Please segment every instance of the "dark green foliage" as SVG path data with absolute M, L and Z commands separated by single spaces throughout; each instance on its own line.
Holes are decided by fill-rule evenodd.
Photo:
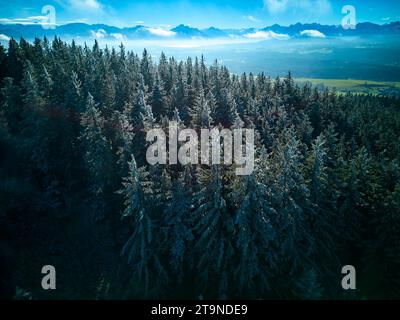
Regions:
M 17 297 L 28 291 L 33 298 L 246 298 L 344 298 L 348 296 L 340 287 L 341 266 L 351 264 L 357 268 L 358 290 L 352 295 L 357 298 L 400 298 L 400 143 L 400 102 L 394 98 L 365 95 L 340 95 L 333 91 L 297 86 L 290 74 L 283 79 L 271 79 L 262 74 L 233 75 L 216 61 L 208 68 L 205 58 L 177 61 L 162 54 L 157 65 L 145 49 L 141 57 L 122 46 L 118 49 L 100 49 L 98 42 L 92 48 L 66 44 L 56 37 L 53 42 L 37 39 L 33 42 L 10 40 L 7 50 L 0 46 L 0 236 L 7 235 L 7 246 L 14 249 L 17 262 L 14 287 L 18 287 Z M 232 166 L 150 166 L 146 160 L 146 130 L 156 127 L 167 129 L 169 120 L 177 121 L 180 128 L 255 128 L 256 160 L 254 174 L 244 177 L 236 177 Z M 36 282 L 37 268 L 50 262 L 57 265 L 63 277 L 54 297 L 39 289 Z
M 235 232 L 234 243 L 238 254 L 237 263 L 234 267 L 234 278 L 241 297 L 248 297 L 257 298 L 269 293 L 271 289 L 270 284 L 271 278 L 276 267 L 277 257 L 275 250 L 275 242 L 276 237 L 274 226 L 278 213 L 271 205 L 269 201 L 270 191 L 266 185 L 262 183 L 262 177 L 257 173 L 254 175 L 236 179 L 231 195 L 235 208 L 235 213 L 234 224 Z
M 158 249 L 156 243 L 157 238 L 153 234 L 155 228 L 149 210 L 151 195 L 151 191 L 146 183 L 147 176 L 145 172 L 137 170 L 135 158 L 133 156 L 129 166 L 129 176 L 123 179 L 123 189 L 119 191 L 124 197 L 124 202 L 125 208 L 122 214 L 122 218 L 129 221 L 132 226 L 132 234 L 127 241 L 122 250 L 122 255 L 126 258 L 128 263 L 131 267 L 132 273 L 131 282 L 132 286 L 129 290 L 139 297 L 157 296 L 162 293 L 162 289 L 167 283 L 167 274 L 160 261 L 158 255 Z
M 163 221 L 162 226 L 165 231 L 165 238 L 166 250 L 169 254 L 172 272 L 178 284 L 182 281 L 186 271 L 189 266 L 187 264 L 186 256 L 190 255 L 193 244 L 194 237 L 191 229 L 193 222 L 190 190 L 186 189 L 185 185 L 188 173 L 185 171 L 172 188 L 172 195 L 170 200 L 165 205 Z M 165 191 L 165 189 L 161 189 L 161 191 Z
M 223 179 L 220 169 L 216 164 L 209 169 L 200 170 L 199 176 L 200 190 L 193 195 L 193 203 L 196 209 L 193 214 L 193 218 L 195 222 L 194 231 L 196 235 L 196 239 L 194 249 L 194 263 L 197 276 L 198 285 L 202 294 L 213 294 L 221 298 L 225 297 L 230 285 L 229 281 L 231 264 L 229 264 L 233 256 L 232 237 L 234 230 L 232 217 L 228 210 L 227 202 L 224 196 Z

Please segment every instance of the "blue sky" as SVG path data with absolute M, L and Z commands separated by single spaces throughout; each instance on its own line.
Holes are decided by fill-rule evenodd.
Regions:
M 140 24 L 159 27 L 167 29 L 182 23 L 201 28 L 212 26 L 223 28 L 261 27 L 277 23 L 284 25 L 300 22 L 316 22 L 326 24 L 340 24 L 342 19 L 341 8 L 345 5 L 354 5 L 357 15 L 357 22 L 371 21 L 380 24 L 400 20 L 400 0 L 394 0 L 238 0 L 196 0 L 192 1 L 182 0 L 165 0 L 161 1 L 145 0 L 126 1 L 122 0 L 115 1 L 107 0 L 20 0 L 8 1 L 0 0 L 0 23 L 20 22 L 25 23 L 40 20 L 42 15 L 41 10 L 44 5 L 53 5 L 56 9 L 58 25 L 72 22 L 101 23 L 122 27 Z

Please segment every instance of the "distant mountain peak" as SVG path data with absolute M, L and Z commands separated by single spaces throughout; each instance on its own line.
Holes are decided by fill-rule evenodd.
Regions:
M 171 31 L 178 30 L 200 30 L 196 28 L 194 28 L 184 24 L 181 24 L 176 27 L 172 29 L 171 30 Z
M 179 35 L 184 36 L 191 37 L 202 36 L 204 35 L 199 29 L 195 28 L 182 24 L 181 24 L 176 27 L 170 30 L 170 31 L 174 32 Z

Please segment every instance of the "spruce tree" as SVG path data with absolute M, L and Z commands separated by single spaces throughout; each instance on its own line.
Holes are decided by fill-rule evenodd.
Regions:
M 112 193 L 113 170 L 112 153 L 110 143 L 104 135 L 104 120 L 91 94 L 88 94 L 86 106 L 86 110 L 82 115 L 81 120 L 82 132 L 79 138 L 83 154 L 83 157 L 88 174 L 88 187 L 93 197 L 92 204 L 95 209 L 99 219 L 103 218 L 108 213 L 107 210 L 108 205 L 107 200 L 108 196 Z
M 189 192 L 190 188 L 185 185 L 185 173 L 183 173 L 174 184 L 172 188 L 172 196 L 164 208 L 164 216 L 162 225 L 165 233 L 165 240 L 171 268 L 172 272 L 178 283 L 182 281 L 189 274 L 185 274 L 190 271 L 187 257 L 191 254 L 191 250 L 194 238 L 192 229 L 193 219 L 191 215 L 192 209 L 191 196 Z
M 225 198 L 224 193 L 221 170 L 217 165 L 213 165 L 210 169 L 200 169 L 200 190 L 193 195 L 193 203 L 195 210 L 193 214 L 193 218 L 195 222 L 194 231 L 196 239 L 196 244 L 194 248 L 194 262 L 196 269 L 197 277 L 196 277 L 199 293 L 206 294 L 222 298 L 227 296 L 229 290 L 231 261 L 234 251 L 232 243 L 232 237 L 234 232 L 233 217 L 230 215 Z
M 123 188 L 119 192 L 124 198 L 124 209 L 122 213 L 122 219 L 128 220 L 131 226 L 131 235 L 125 244 L 122 250 L 122 256 L 125 257 L 131 271 L 130 291 L 137 297 L 154 297 L 160 294 L 168 279 L 167 273 L 162 265 L 158 255 L 158 245 L 154 225 L 147 208 L 150 194 L 146 194 L 146 175 L 138 169 L 133 155 L 129 165 L 129 175 L 124 179 L 122 184 Z
M 277 213 L 270 203 L 269 197 L 271 196 L 267 186 L 258 180 L 257 173 L 244 177 L 236 177 L 235 181 L 232 186 L 231 198 L 235 208 L 235 251 L 237 255 L 237 265 L 234 265 L 234 281 L 241 296 L 257 298 L 267 294 L 270 289 L 270 280 L 276 267 L 275 238 L 274 222 L 276 218 Z
M 164 91 L 163 85 L 158 75 L 157 75 L 151 96 L 151 105 L 153 113 L 156 119 L 160 120 L 161 116 L 166 115 L 167 115 L 168 111 L 167 106 L 167 100 L 166 95 Z

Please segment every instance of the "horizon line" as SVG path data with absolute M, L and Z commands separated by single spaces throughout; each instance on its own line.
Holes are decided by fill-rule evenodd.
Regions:
M 124 27 L 120 27 L 113 25 L 102 23 L 94 23 L 80 22 L 71 22 L 67 23 L 55 24 L 56 27 L 59 27 L 71 25 L 80 25 L 95 26 L 99 25 L 111 27 L 121 30 L 134 28 L 141 27 L 150 27 L 162 29 L 170 31 L 178 27 L 182 26 L 191 28 L 199 30 L 207 30 L 213 28 L 224 31 L 225 30 L 232 30 L 230 29 L 238 30 L 255 29 L 259 30 L 275 26 L 285 27 L 289 27 L 297 25 L 317 25 L 335 27 L 340 27 L 340 24 L 325 24 L 317 22 L 306 23 L 298 22 L 287 25 L 283 25 L 276 23 L 262 27 L 249 27 L 237 28 L 233 27 L 227 28 L 222 28 L 216 27 L 212 25 L 206 28 L 201 28 L 182 23 L 175 26 L 169 29 L 158 26 L 154 26 L 147 24 L 138 24 L 130 26 Z M 43 23 L 36 22 L 34 23 L 0 23 L 0 25 L 5 26 L 42 26 Z M 385 26 L 400 23 L 400 20 L 390 22 L 381 24 L 368 21 L 358 22 L 355 26 L 362 24 L 372 24 L 378 26 Z

